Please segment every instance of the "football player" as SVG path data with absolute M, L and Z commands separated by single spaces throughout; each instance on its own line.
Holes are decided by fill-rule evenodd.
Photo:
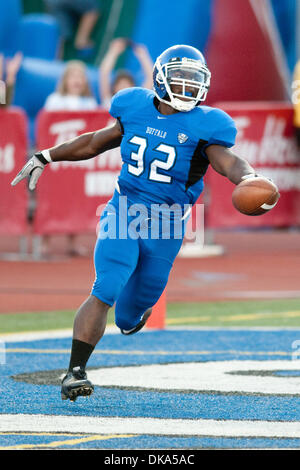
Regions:
M 130 236 L 129 227 L 135 212 L 131 209 L 141 204 L 147 209 L 140 218 L 141 226 L 147 227 L 151 226 L 150 208 L 162 204 L 179 207 L 180 219 L 185 219 L 184 207 L 195 204 L 203 188 L 203 178 L 209 165 L 236 185 L 244 178 L 256 174 L 246 160 L 234 154 L 229 148 L 234 145 L 237 131 L 233 119 L 222 110 L 202 105 L 209 90 L 211 74 L 201 52 L 192 46 L 178 45 L 167 49 L 156 60 L 153 71 L 153 90 L 136 87 L 120 91 L 112 99 L 110 113 L 116 120 L 112 126 L 93 132 L 83 134 L 70 141 L 35 154 L 22 169 L 11 184 L 15 185 L 24 178 L 30 176 L 29 188 L 33 190 L 47 163 L 67 160 L 72 161 L 90 159 L 110 149 L 120 146 L 123 163 L 114 194 L 107 207 L 101 215 L 99 236 L 95 248 L 94 258 L 96 278 L 90 295 L 80 307 L 75 317 L 70 361 L 68 371 L 62 382 L 61 398 L 74 400 L 81 395 L 90 395 L 93 391 L 93 384 L 88 380 L 85 370 L 87 362 L 95 346 L 104 334 L 109 308 L 115 303 L 116 324 L 124 335 L 136 333 L 144 326 L 153 306 L 164 291 L 173 262 L 180 249 L 184 235 L 174 237 L 174 231 L 166 238 L 159 228 L 159 236 L 142 237 Z M 110 223 L 119 225 L 114 236 L 103 236 Z M 120 207 L 125 197 L 128 204 L 125 213 Z M 128 231 L 124 234 L 124 224 Z

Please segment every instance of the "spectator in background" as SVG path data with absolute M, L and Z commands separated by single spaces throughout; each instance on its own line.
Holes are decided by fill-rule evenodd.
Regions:
M 88 55 L 93 52 L 94 44 L 91 39 L 91 34 L 100 16 L 100 4 L 99 0 L 44 0 L 48 11 L 51 14 L 56 18 L 60 26 L 62 42 L 62 50 L 66 40 L 71 40 L 75 27 L 76 22 L 79 22 L 75 36 L 74 45 L 80 56 Z
M 92 110 L 97 108 L 98 104 L 96 100 L 92 95 L 87 76 L 85 64 L 79 61 L 69 61 L 66 66 L 62 77 L 57 87 L 57 91 L 51 94 L 47 99 L 43 108 L 48 111 L 79 111 Z M 73 234 L 68 234 L 68 254 L 71 256 L 83 256 L 87 254 L 87 250 L 83 247 L 76 245 L 76 236 Z M 50 236 L 47 235 L 43 237 L 42 244 L 42 255 L 48 255 L 49 252 Z
M 49 95 L 45 103 L 44 108 L 49 111 L 55 111 L 62 110 L 69 111 L 92 110 L 97 108 L 98 104 L 96 100 L 93 96 L 89 85 L 86 71 L 86 67 L 84 63 L 80 61 L 71 61 L 67 63 L 61 80 L 58 85 L 56 92 Z
M 0 107 L 6 107 L 12 104 L 14 90 L 17 74 L 20 68 L 23 58 L 22 53 L 18 52 L 11 59 L 7 59 L 5 64 L 4 56 L 0 53 L 0 80 L 2 83 L 2 89 L 3 99 L 0 100 Z
M 294 124 L 298 148 L 300 151 L 300 59 L 296 64 L 296 66 L 294 72 L 293 91 L 293 95 L 294 117 Z
M 119 70 L 116 75 L 113 81 L 111 81 L 111 74 L 120 55 L 130 46 L 140 63 L 144 74 L 144 81 L 141 87 L 148 88 L 152 88 L 152 82 L 153 62 L 146 47 L 140 44 L 136 44 L 132 41 L 124 38 L 117 38 L 112 41 L 105 56 L 102 61 L 99 71 L 101 107 L 102 106 L 108 109 L 110 106 L 111 97 L 119 91 L 125 88 L 136 86 L 134 77 L 127 70 Z

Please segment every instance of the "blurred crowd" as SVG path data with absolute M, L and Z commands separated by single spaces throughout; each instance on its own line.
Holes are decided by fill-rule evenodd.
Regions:
M 143 87 L 151 88 L 152 84 L 152 71 L 153 65 L 152 60 L 147 49 L 144 45 L 136 44 L 124 38 L 117 38 L 112 41 L 102 62 L 99 68 L 99 84 L 100 106 L 109 109 L 111 98 L 116 92 L 129 87 L 136 86 L 135 78 L 128 70 L 121 69 L 114 73 L 114 69 L 118 58 L 129 47 L 132 49 L 140 63 L 144 76 Z M 99 106 L 95 96 L 93 96 L 88 80 L 86 66 L 84 62 L 77 60 L 67 62 L 61 79 L 58 84 L 56 89 L 47 99 L 44 106 L 46 110 L 50 111 L 65 110 L 90 110 L 95 109 Z
M 99 86 L 100 106 L 98 103 L 96 98 L 93 94 L 90 87 L 87 74 L 87 66 L 83 61 L 77 60 L 73 60 L 66 62 L 63 74 L 57 85 L 56 90 L 48 96 L 43 107 L 49 111 L 53 111 L 64 110 L 68 111 L 89 110 L 98 108 L 99 106 L 109 109 L 111 97 L 120 90 L 137 85 L 134 77 L 127 69 L 121 69 L 116 72 L 114 70 L 116 62 L 119 57 L 127 48 L 131 48 L 138 59 L 144 75 L 144 80 L 141 86 L 147 88 L 152 88 L 152 75 L 153 63 L 146 46 L 139 44 L 125 38 L 117 38 L 112 41 L 102 62 L 99 68 Z M 9 106 L 12 102 L 16 78 L 22 62 L 22 54 L 18 52 L 14 57 L 5 59 L 4 55 L 0 54 L 0 80 L 6 85 L 6 98 L 2 106 Z

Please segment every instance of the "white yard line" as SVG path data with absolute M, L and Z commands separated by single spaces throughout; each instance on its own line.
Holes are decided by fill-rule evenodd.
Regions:
M 300 298 L 300 290 L 267 290 L 269 291 L 258 290 L 252 291 L 249 290 L 245 291 L 227 291 L 214 294 L 219 297 L 229 298 L 252 299 L 269 299 L 273 300 L 275 299 L 296 298 Z
M 141 333 L 147 333 L 155 331 L 232 331 L 300 331 L 300 327 L 286 327 L 282 326 L 275 327 L 263 326 L 259 327 L 251 326 L 247 327 L 231 326 L 213 327 L 215 326 L 189 326 L 182 325 L 178 326 L 167 326 L 164 330 L 148 329 L 147 328 Z M 8 333 L 0 334 L 0 341 L 5 343 L 16 342 L 22 342 L 47 339 L 62 338 L 72 337 L 72 329 L 67 329 L 63 330 L 38 331 L 15 333 Z M 105 334 L 120 334 L 120 330 L 115 326 L 108 326 L 106 329 Z
M 29 332 L 13 333 L 0 334 L 0 341 L 5 342 L 18 342 L 39 340 L 46 339 L 63 338 L 72 337 L 72 329 L 65 329 L 63 330 L 36 331 Z M 121 332 L 117 327 L 113 326 L 106 327 L 106 333 L 113 334 Z
M 29 415 L 23 414 L 17 415 L 5 414 L 0 416 L 0 432 L 38 432 L 42 433 L 52 432 L 75 433 L 118 434 L 154 435 L 191 436 L 239 437 L 257 437 L 300 438 L 300 422 L 260 421 L 212 420 L 206 419 L 193 420 L 189 419 L 169 419 L 147 418 L 106 418 L 100 417 L 78 416 Z

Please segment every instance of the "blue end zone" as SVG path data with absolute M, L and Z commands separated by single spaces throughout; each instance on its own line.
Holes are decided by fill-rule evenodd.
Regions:
M 71 338 L 64 338 L 10 343 L 6 343 L 6 364 L 1 366 L 0 407 L 2 414 L 25 414 L 63 416 L 154 418 L 165 419 L 192 419 L 279 422 L 287 423 L 300 421 L 300 393 L 291 395 L 250 393 L 175 390 L 167 389 L 165 384 L 158 390 L 121 387 L 106 387 L 96 386 L 94 394 L 90 400 L 79 399 L 74 403 L 60 401 L 60 385 L 52 385 L 51 372 L 57 370 L 56 377 L 61 374 L 68 364 Z M 225 361 L 259 361 L 268 372 L 268 361 L 280 360 L 292 362 L 293 344 L 300 339 L 300 331 L 294 330 L 259 331 L 255 330 L 207 330 L 169 331 L 143 332 L 129 338 L 118 334 L 106 334 L 97 347 L 89 362 L 89 370 L 102 369 L 98 372 L 105 377 L 105 368 L 137 366 L 137 374 L 140 366 L 149 364 L 204 363 L 208 361 L 215 363 Z M 145 433 L 134 437 L 118 438 L 80 443 L 80 436 L 71 437 L 79 440 L 75 448 L 113 448 L 118 449 L 151 448 L 298 448 L 300 444 L 300 434 L 294 438 L 263 438 L 258 435 L 250 438 L 239 436 L 232 437 L 220 436 L 160 436 L 150 435 L 145 428 Z M 35 444 L 70 439 L 70 435 L 61 436 L 30 436 L 0 435 L 0 447 L 11 445 Z M 292 373 L 281 369 L 274 374 L 279 381 L 288 380 Z M 37 377 L 48 372 L 50 378 L 44 378 L 46 385 L 37 385 Z M 300 364 L 295 360 L 295 376 Z M 228 375 L 229 384 L 232 378 Z

